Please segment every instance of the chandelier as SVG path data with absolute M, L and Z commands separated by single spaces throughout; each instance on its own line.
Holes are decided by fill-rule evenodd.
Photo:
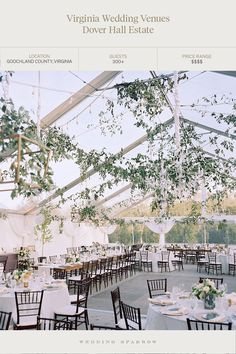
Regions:
M 41 141 L 30 138 L 22 134 L 12 134 L 14 135 L 0 137 L 0 139 L 8 145 L 13 146 L 12 151 L 10 148 L 8 154 L 3 153 L 2 161 L 7 158 L 8 162 L 10 159 L 10 166 L 8 163 L 6 171 L 0 170 L 0 185 L 15 184 L 19 184 L 21 180 L 31 188 L 34 189 L 38 189 L 40 185 L 32 182 L 32 170 L 37 167 L 32 166 L 30 167 L 28 173 L 22 173 L 23 165 L 23 160 L 27 162 L 27 157 L 31 157 L 38 154 L 43 154 L 42 160 L 44 161 L 42 171 L 39 167 L 37 168 L 41 170 L 36 172 L 43 178 L 47 176 L 49 161 L 52 155 L 52 151 L 44 145 Z M 11 191 L 15 188 L 9 188 L 7 189 L 0 189 L 0 191 Z M 1 153 L 0 156 L 1 159 Z

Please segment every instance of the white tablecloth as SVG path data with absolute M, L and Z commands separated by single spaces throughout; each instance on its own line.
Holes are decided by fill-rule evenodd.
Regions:
M 63 286 L 55 289 L 45 290 L 44 292 L 41 313 L 42 317 L 54 318 L 54 311 L 59 308 L 66 306 L 70 304 L 69 292 L 67 286 Z M 0 294 L 0 311 L 12 312 L 13 317 L 16 313 L 16 309 L 15 298 L 13 289 L 9 289 L 9 293 Z M 16 291 L 20 291 L 20 289 L 15 289 Z

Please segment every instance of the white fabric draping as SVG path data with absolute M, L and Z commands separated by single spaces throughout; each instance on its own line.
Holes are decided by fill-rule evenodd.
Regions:
M 25 215 L 9 214 L 8 217 L 9 224 L 11 229 L 16 236 L 22 239 L 22 246 L 26 245 L 27 241 L 29 241 L 34 233 L 35 219 L 35 215 Z
M 151 221 L 145 222 L 145 225 L 152 231 L 160 235 L 159 244 L 161 246 L 163 246 L 165 243 L 165 234 L 169 232 L 172 228 L 174 226 L 175 222 L 174 220 L 167 220 L 161 223 L 157 223 L 153 221 Z
M 67 219 L 64 223 L 63 233 L 72 239 L 72 246 L 83 245 L 88 246 L 92 244 L 94 242 L 98 242 L 103 244 L 107 244 L 108 242 L 108 235 L 114 232 L 117 226 L 118 225 L 110 225 L 101 227 L 97 227 L 89 223 L 83 222 L 85 223 L 78 224 L 74 223 Z
M 108 235 L 112 234 L 116 229 L 118 225 L 114 224 L 115 225 L 110 225 L 99 227 L 99 230 L 104 234 L 104 238 L 103 243 L 105 244 L 109 243 Z

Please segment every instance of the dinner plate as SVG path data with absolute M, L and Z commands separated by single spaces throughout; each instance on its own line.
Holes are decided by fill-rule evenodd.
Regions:
M 173 306 L 168 308 L 167 309 L 168 312 L 174 312 L 179 311 L 183 308 L 179 306 Z
M 210 321 L 214 322 L 214 320 L 216 320 L 221 317 L 222 317 L 223 320 L 223 315 L 222 315 L 217 312 L 213 310 L 211 311 L 203 311 L 195 313 L 194 317 L 198 320 L 203 321 Z

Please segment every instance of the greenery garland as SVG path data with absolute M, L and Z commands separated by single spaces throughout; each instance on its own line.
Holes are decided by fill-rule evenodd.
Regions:
M 210 194 L 209 199 L 214 200 L 217 209 L 227 193 L 235 190 L 235 180 L 233 176 L 236 164 L 236 159 L 232 157 L 227 159 L 227 154 L 235 150 L 233 143 L 227 137 L 223 138 L 212 132 L 207 136 L 200 133 L 192 123 L 181 120 L 180 135 L 180 151 L 176 150 L 173 122 L 168 125 L 160 122 L 159 117 L 167 107 L 166 95 L 173 92 L 174 82 L 170 76 L 142 81 L 137 79 L 133 82 L 117 85 L 117 102 L 108 100 L 106 104 L 106 112 L 102 111 L 99 116 L 101 127 L 103 134 L 106 130 L 113 135 L 119 129 L 118 124 L 124 117 L 120 112 L 120 108 L 125 108 L 133 118 L 135 126 L 145 131 L 147 135 L 148 149 L 144 154 L 139 153 L 130 159 L 123 155 L 123 150 L 116 154 L 108 153 L 104 148 L 100 151 L 92 150 L 86 152 L 66 134 L 56 127 L 42 128 L 40 139 L 44 145 L 52 150 L 52 161 L 57 162 L 66 159 L 70 159 L 79 165 L 81 173 L 85 180 L 88 171 L 92 168 L 98 173 L 102 180 L 101 186 L 90 188 L 86 188 L 81 192 L 69 197 L 64 197 L 62 188 L 59 205 L 68 201 L 73 201 L 72 214 L 79 215 L 78 221 L 90 220 L 95 223 L 100 223 L 102 218 L 111 221 L 108 210 L 96 208 L 95 203 L 99 198 L 103 197 L 106 190 L 121 182 L 128 182 L 132 184 L 132 190 L 139 191 L 144 194 L 150 193 L 154 195 L 151 208 L 156 211 L 157 217 L 169 217 L 171 208 L 177 201 L 181 202 L 194 197 L 203 184 Z M 40 172 L 45 164 L 44 153 L 23 159 L 22 178 L 12 193 L 12 198 L 21 195 L 27 197 L 37 194 L 42 191 L 50 191 L 55 189 L 51 167 L 44 179 Z M 230 138 L 230 134 L 235 133 L 236 121 L 236 101 L 225 96 L 219 97 L 215 95 L 209 98 L 204 98 L 191 105 L 191 109 L 196 111 L 204 118 L 210 117 L 219 124 L 223 123 L 224 131 Z M 16 110 L 12 102 L 1 99 L 0 104 L 1 116 L 0 131 L 1 137 L 8 136 L 15 133 L 21 133 L 37 140 L 36 124 L 30 119 L 28 112 L 22 107 Z M 16 147 L 14 142 L 0 139 L 0 153 Z M 221 113 L 216 110 L 212 111 L 219 104 L 228 105 L 232 110 L 228 113 Z M 37 190 L 32 190 L 24 179 L 30 175 L 32 181 L 40 186 Z M 216 157 L 206 155 L 202 148 L 202 144 L 208 144 Z M 186 75 L 180 75 L 179 81 L 186 80 Z M 211 111 L 204 111 L 203 106 L 211 107 Z M 12 174 L 12 171 L 4 171 L 3 175 Z M 86 205 L 81 204 L 81 199 L 86 200 Z M 110 122 L 119 122 L 108 126 Z M 111 177 L 111 181 L 106 180 Z

